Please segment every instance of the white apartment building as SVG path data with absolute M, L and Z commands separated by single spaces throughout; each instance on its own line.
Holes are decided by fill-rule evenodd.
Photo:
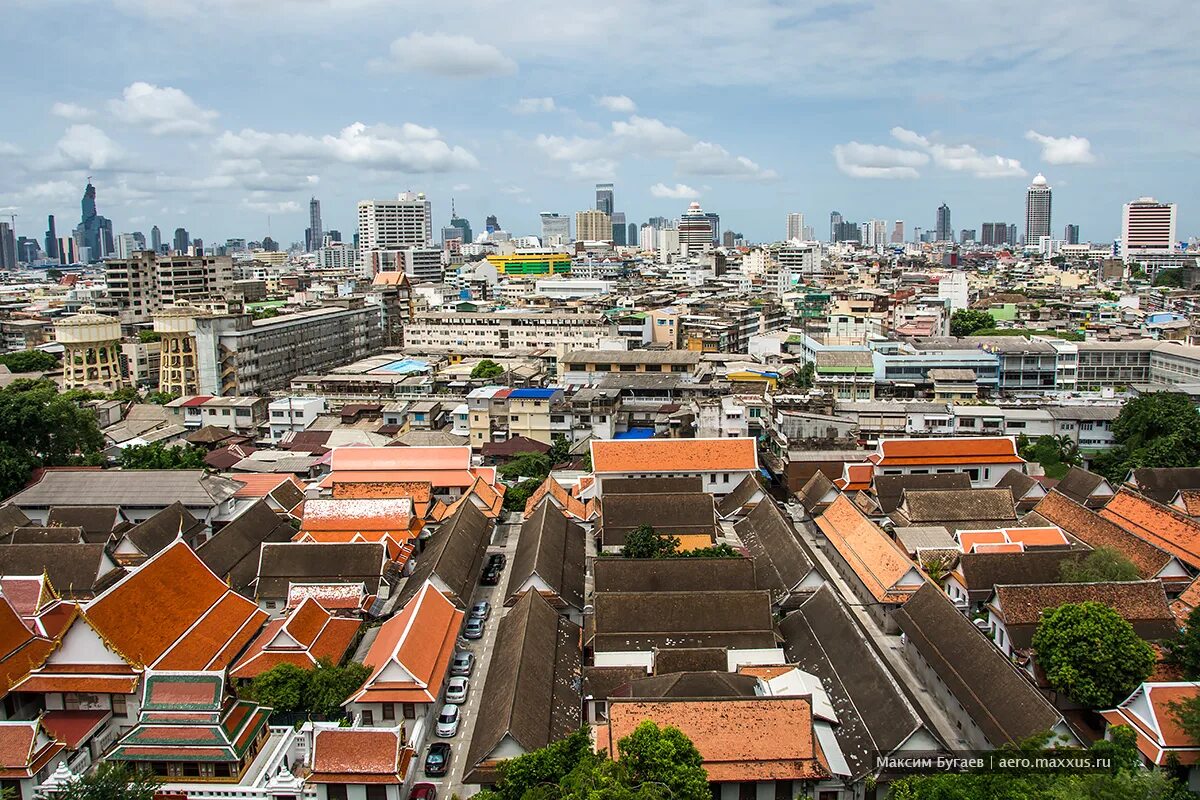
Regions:
M 320 414 L 326 412 L 327 406 L 325 398 L 317 397 L 287 397 L 270 402 L 268 409 L 268 421 L 271 440 L 277 442 L 287 433 L 305 431 Z
M 1176 234 L 1177 206 L 1173 203 L 1160 203 L 1149 197 L 1141 197 L 1136 202 L 1123 204 L 1122 223 L 1121 256 L 1125 261 L 1143 254 L 1158 254 L 1172 252 L 1176 245 Z
M 368 273 L 372 275 L 387 272 L 405 272 L 412 283 L 441 283 L 444 277 L 443 251 L 438 247 L 409 247 L 402 249 L 367 250 L 363 264 Z
M 402 250 L 409 247 L 425 247 L 433 244 L 431 206 L 430 202 L 423 193 L 402 192 L 396 200 L 381 200 L 359 201 L 358 206 L 358 223 L 360 259 L 365 265 L 368 261 L 367 254 L 373 250 Z
M 792 212 L 787 215 L 786 235 L 785 241 L 800 241 L 804 240 L 804 217 L 803 213 L 797 212 Z
M 542 212 L 540 216 L 541 224 L 541 245 L 548 247 L 562 246 L 570 243 L 569 222 L 569 217 L 553 212 Z
M 413 347 L 466 347 L 499 350 L 555 348 L 559 350 L 597 348 L 601 338 L 617 336 L 617 326 L 600 314 L 509 310 L 490 313 L 455 313 L 435 312 L 419 313 L 412 322 L 405 326 L 405 345 Z

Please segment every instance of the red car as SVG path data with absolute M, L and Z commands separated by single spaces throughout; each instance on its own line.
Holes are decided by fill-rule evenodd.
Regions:
M 414 785 L 409 796 L 409 800 L 436 800 L 437 791 L 435 784 L 422 782 Z

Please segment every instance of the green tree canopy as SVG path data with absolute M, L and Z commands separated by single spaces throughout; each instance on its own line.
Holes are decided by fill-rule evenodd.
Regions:
M 148 403 L 161 405 L 165 405 L 180 397 L 177 394 L 168 392 L 158 391 L 148 393 L 145 399 Z
M 1063 582 L 1079 583 L 1117 581 L 1138 581 L 1142 578 L 1134 564 L 1117 551 L 1110 548 L 1100 547 L 1088 552 L 1087 554 L 1063 561 L 1060 565 L 1060 577 Z
M 641 524 L 627 535 L 625 543 L 622 549 L 622 556 L 626 558 L 659 558 L 673 556 L 679 552 L 680 540 L 676 537 L 658 533 L 650 524 Z
M 1079 466 L 1083 461 L 1075 441 L 1066 436 L 1042 435 L 1033 440 L 1022 434 L 1017 440 L 1019 455 L 1026 460 L 1038 463 L 1042 466 L 1047 476 L 1051 478 L 1059 479 L 1065 476 L 1072 466 Z
M 54 797 L 72 800 L 153 800 L 162 782 L 148 770 L 138 769 L 121 762 L 111 761 L 101 761 L 94 771 L 72 780 L 55 793 Z
M 312 713 L 329 716 L 339 711 L 341 705 L 350 695 L 361 687 L 371 673 L 371 669 L 363 664 L 355 662 L 349 662 L 339 667 L 324 659 L 318 662 L 317 667 L 307 673 L 307 681 L 304 692 L 304 708 Z
M 164 470 L 187 469 L 202 469 L 206 467 L 204 449 L 195 446 L 183 444 L 166 444 L 158 442 L 141 445 L 134 445 L 122 449 L 118 459 L 119 466 L 126 469 L 147 469 Z
M 488 359 L 482 359 L 473 368 L 470 374 L 471 379 L 481 379 L 486 380 L 498 377 L 504 374 L 506 370 L 503 366 L 492 360 Z
M 1200 696 L 1194 696 L 1181 701 L 1172 701 L 1168 704 L 1171 714 L 1180 727 L 1193 743 L 1200 744 Z
M 123 387 L 110 393 L 109 399 L 116 400 L 123 403 L 136 402 L 140 402 L 141 398 L 137 389 L 133 387 Z
M 308 672 L 290 663 L 281 663 L 255 677 L 250 684 L 249 694 L 257 702 L 280 712 L 300 711 L 304 710 L 304 696 L 308 681 Z
M 972 309 L 960 309 L 952 315 L 950 323 L 950 332 L 953 337 L 966 337 L 978 331 L 995 327 L 995 318 L 988 312 Z
M 1092 709 L 1111 708 L 1121 701 L 1152 672 L 1156 659 L 1153 649 L 1134 632 L 1131 624 L 1110 607 L 1101 603 L 1089 602 L 1063 605 L 1044 613 L 1033 638 L 1033 647 L 1038 662 L 1052 687 L 1080 704 Z
M 509 487 L 504 495 L 503 508 L 508 511 L 523 511 L 529 498 L 538 488 L 545 479 L 529 478 Z
M 50 372 L 59 368 L 59 360 L 53 355 L 44 351 L 34 350 L 27 350 L 11 353 L 0 354 L 0 365 L 7 367 L 10 372 L 17 373 Z
M 1166 269 L 1160 269 L 1155 276 L 1152 284 L 1154 287 L 1175 288 L 1183 288 L 1183 269 L 1177 268 L 1168 268 Z
M 1122 482 L 1130 469 L 1141 467 L 1185 467 L 1200 466 L 1200 416 L 1187 394 L 1158 392 L 1139 396 L 1126 402 L 1111 427 L 1116 445 L 1093 459 L 1093 469 L 1111 480 Z
M 1200 608 L 1192 610 L 1188 616 L 1185 627 L 1175 639 L 1165 641 L 1163 645 L 1169 661 L 1181 669 L 1187 680 L 1200 680 Z
M 618 741 L 619 763 L 626 771 L 628 781 L 635 785 L 655 784 L 664 788 L 667 795 L 676 800 L 709 800 L 711 793 L 701 756 L 689 738 L 677 728 L 668 726 L 662 728 L 648 720 L 640 723 L 632 734 Z
M 532 452 L 525 452 L 517 454 L 497 469 L 500 477 L 506 480 L 516 480 L 520 478 L 535 478 L 541 481 L 549 475 L 551 468 L 550 458 L 545 454 Z
M 28 481 L 33 469 L 43 466 L 66 466 L 85 463 L 100 464 L 103 440 L 94 415 L 59 394 L 55 385 L 48 381 L 18 380 L 0 390 L 0 497 L 6 497 L 21 489 Z

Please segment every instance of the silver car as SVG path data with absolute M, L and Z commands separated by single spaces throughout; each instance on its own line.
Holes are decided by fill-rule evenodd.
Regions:
M 452 677 L 448 683 L 444 697 L 446 703 L 459 704 L 465 703 L 469 689 L 469 680 L 465 677 Z

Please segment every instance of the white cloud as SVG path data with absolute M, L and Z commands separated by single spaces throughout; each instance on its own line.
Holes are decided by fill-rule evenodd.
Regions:
M 493 45 L 480 42 L 469 36 L 437 33 L 431 34 L 417 32 L 394 40 L 389 47 L 390 57 L 386 60 L 371 62 L 374 68 L 424 72 L 455 78 L 470 78 L 494 75 L 507 75 L 517 72 L 517 63 Z
M 459 183 L 452 186 L 452 191 L 458 192 L 470 190 L 470 185 L 465 183 Z
M 0 156 L 14 156 L 19 155 L 23 152 L 17 145 L 4 141 L 0 140 Z
M 773 170 L 765 169 L 745 156 L 734 156 L 721 146 L 708 142 L 698 142 L 678 161 L 677 168 L 681 174 L 738 178 L 749 180 L 775 180 L 780 176 Z
M 633 100 L 626 96 L 622 95 L 616 96 L 602 96 L 596 99 L 596 105 L 609 111 L 617 113 L 631 114 L 636 111 L 636 105 Z
M 637 116 L 633 116 L 627 121 L 620 120 L 612 122 L 612 131 L 622 147 L 627 147 L 640 153 L 652 155 L 669 155 L 678 153 L 691 145 L 694 139 L 679 128 L 668 125 L 657 119 Z
M 557 107 L 554 98 L 550 97 L 537 97 L 535 98 L 520 98 L 512 107 L 512 112 L 518 114 L 525 114 L 546 113 L 555 111 Z
M 247 129 L 237 133 L 227 131 L 218 138 L 216 147 L 219 154 L 236 159 L 254 159 L 271 158 L 296 161 L 333 162 L 409 172 L 440 172 L 477 168 L 476 157 L 460 146 L 452 146 L 443 141 L 437 129 L 406 123 L 398 127 L 386 125 L 370 126 L 357 122 L 344 128 L 336 135 L 317 137 L 304 134 L 270 133 Z
M 78 121 L 89 118 L 94 114 L 91 110 L 83 106 L 77 104 L 66 102 L 55 102 L 51 108 L 51 114 L 61 118 L 73 121 Z
M 660 182 L 651 186 L 649 190 L 651 195 L 658 198 L 685 199 L 694 199 L 700 197 L 700 192 L 692 187 L 685 184 L 676 183 L 672 187 Z
M 848 143 L 836 145 L 832 150 L 838 169 L 851 177 L 864 178 L 905 179 L 920 177 L 917 168 L 929 162 L 929 156 L 920 152 L 852 141 Z
M 1064 137 L 1054 137 L 1042 134 L 1030 129 L 1025 135 L 1026 139 L 1041 144 L 1041 159 L 1048 164 L 1060 165 L 1065 164 L 1085 164 L 1094 163 L 1096 158 L 1091 149 L 1091 143 L 1087 138 L 1071 135 Z
M 89 124 L 80 124 L 70 126 L 56 144 L 57 166 L 68 169 L 73 168 L 98 170 L 113 166 L 123 157 L 123 152 L 119 146 L 100 129 Z
M 267 214 L 292 214 L 300 212 L 302 209 L 300 204 L 295 201 L 289 201 L 275 202 L 259 199 L 243 198 L 243 205 L 248 209 Z
M 617 164 L 615 160 L 603 158 L 573 162 L 568 167 L 572 176 L 581 179 L 604 181 L 605 180 L 614 180 L 616 176 Z
M 925 136 L 898 126 L 891 129 L 891 134 L 896 140 L 909 145 L 922 148 L 931 156 L 935 166 L 954 172 L 965 172 L 975 177 L 991 178 L 1023 176 L 1027 174 L 1019 160 L 996 155 L 985 155 L 969 144 L 947 145 L 936 142 Z
M 121 99 L 109 101 L 108 108 L 121 121 L 131 125 L 144 126 L 154 135 L 194 135 L 207 133 L 212 130 L 212 122 L 220 115 L 215 111 L 201 108 L 183 91 L 173 87 L 161 87 L 140 81 L 127 86 L 123 91 Z

